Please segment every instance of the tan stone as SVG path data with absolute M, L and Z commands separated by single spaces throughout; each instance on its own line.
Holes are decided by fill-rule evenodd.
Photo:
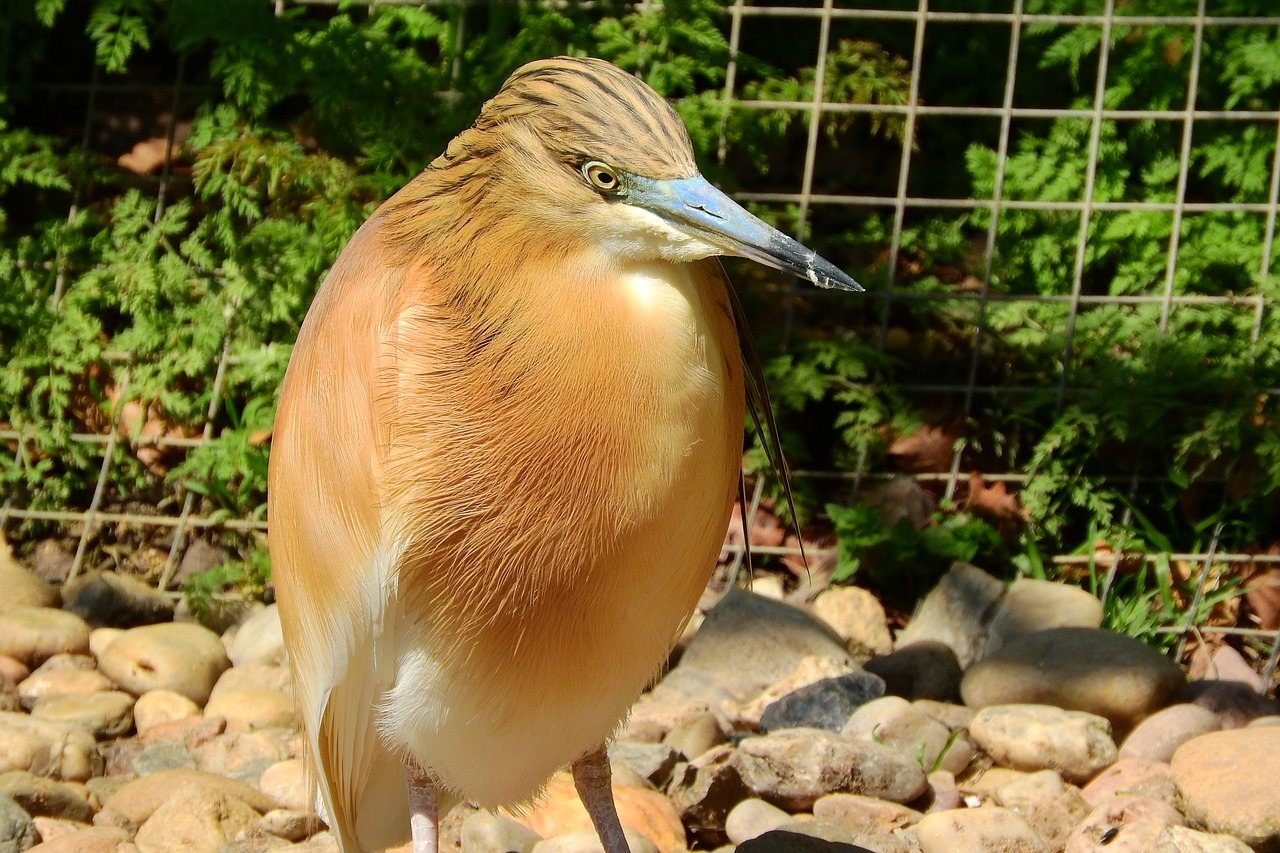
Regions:
M 199 625 L 188 623 L 161 623 L 127 630 L 108 645 L 99 661 L 102 671 L 135 696 L 159 688 L 172 690 L 186 696 L 201 706 L 206 702 L 219 676 L 231 665 L 217 635 Z
M 47 608 L 17 607 L 0 612 L 0 655 L 7 655 L 29 666 L 38 666 L 51 656 L 62 653 L 84 653 L 88 651 L 89 626 L 79 617 L 63 611 Z
M 1280 727 L 1266 726 L 1209 733 L 1188 741 L 1175 752 L 1171 764 L 1184 808 L 1188 816 L 1212 832 L 1231 834 L 1258 851 L 1280 851 L 1280 794 L 1277 790 L 1277 781 L 1280 777 Z
M 127 783 L 108 799 L 94 820 L 95 825 L 118 826 L 128 829 L 136 829 L 144 824 L 161 805 L 179 789 L 193 787 L 213 788 L 230 798 L 240 800 L 257 812 L 264 813 L 274 807 L 274 803 L 265 794 L 242 782 L 197 770 L 177 769 L 160 771 Z
M 179 850 L 188 853 L 216 853 L 222 846 L 253 826 L 259 820 L 260 814 L 244 802 L 216 788 L 202 785 L 190 785 L 178 789 L 156 809 L 138 830 L 135 841 L 140 853 L 172 853 Z
M 651 840 L 662 853 L 681 853 L 686 849 L 685 830 L 674 808 L 666 797 L 652 790 L 615 785 L 613 791 L 621 824 Z M 594 832 L 589 818 L 578 797 L 571 778 L 566 772 L 553 777 L 539 803 L 528 813 L 521 815 L 509 815 L 544 838 L 551 838 L 586 829 Z

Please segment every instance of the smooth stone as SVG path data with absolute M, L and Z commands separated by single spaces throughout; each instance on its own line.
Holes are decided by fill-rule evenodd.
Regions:
M 133 728 L 132 711 L 135 699 L 125 692 L 111 690 L 80 695 L 48 695 L 37 700 L 30 713 L 34 717 L 72 724 L 88 730 L 98 739 L 116 738 L 123 735 Z
M 184 695 L 203 706 L 219 676 L 231 665 L 217 635 L 202 626 L 189 623 L 163 623 L 129 629 L 108 646 L 100 660 L 102 671 L 135 696 L 154 689 L 169 689 Z
M 965 806 L 954 774 L 945 770 L 937 770 L 927 775 L 927 779 L 930 789 L 926 811 L 930 813 Z
M 583 829 L 540 841 L 531 848 L 531 853 L 604 853 L 604 849 L 594 829 Z M 624 827 L 624 833 L 631 853 L 661 853 L 660 849 L 649 839 L 631 829 Z
M 130 767 L 137 776 L 141 777 L 165 771 L 184 769 L 196 769 L 197 765 L 196 757 L 182 743 L 169 741 L 145 746 L 130 759 Z
M 115 688 L 115 683 L 95 669 L 83 669 L 65 668 L 46 670 L 47 662 L 45 666 L 40 667 L 18 686 L 18 694 L 25 708 L 30 709 L 42 698 L 64 696 L 79 698 L 101 692 L 110 691 Z
M 260 730 L 251 732 L 224 732 L 193 751 L 200 769 L 206 772 L 250 782 L 256 782 L 264 771 L 272 765 L 292 756 L 288 747 L 285 734 L 276 730 Z
M 135 702 L 133 712 L 136 729 L 139 735 L 143 736 L 160 725 L 182 720 L 197 718 L 201 716 L 201 708 L 188 697 L 170 690 L 156 689 L 142 693 Z
M 243 836 L 222 845 L 217 849 L 217 853 L 271 853 L 276 850 L 298 850 L 303 849 L 303 844 L 294 844 L 282 838 L 267 833 L 261 821 L 251 829 Z M 411 853 L 403 848 L 390 848 L 384 853 Z
M 675 809 L 665 796 L 650 789 L 614 784 L 613 793 L 619 819 L 623 827 L 647 839 L 660 853 L 679 853 L 685 849 L 685 830 Z M 594 832 L 591 821 L 578 796 L 570 774 L 562 772 L 552 777 L 538 802 L 528 812 L 518 815 L 508 815 L 543 838 L 550 840 L 580 831 Z
M 950 730 L 967 729 L 976 715 L 977 711 L 964 705 L 955 704 L 928 699 L 917 699 L 912 702 L 913 706 L 944 725 Z
M 738 803 L 753 795 L 739 772 L 740 757 L 737 750 L 726 744 L 712 749 L 692 761 L 676 766 L 666 792 L 692 837 L 703 847 L 713 847 L 727 840 L 724 830 L 727 815 Z
M 1049 853 L 1043 841 L 1023 818 L 1010 810 L 993 806 L 980 806 L 976 808 L 943 811 L 925 815 L 916 826 L 916 833 L 923 853 L 990 853 L 995 850 L 1004 853 Z
M 93 735 L 81 727 L 51 720 L 42 720 L 19 712 L 0 712 L 0 773 L 12 771 L 28 771 L 36 775 L 72 781 L 82 781 L 100 773 L 104 765 Z
M 1197 681 L 1188 685 L 1188 699 L 1194 704 L 1212 711 L 1218 718 L 1224 730 L 1242 727 L 1261 717 L 1280 715 L 1280 699 L 1261 695 L 1241 682 L 1225 681 Z
M 59 595 L 56 587 L 42 579 L 29 569 L 12 559 L 7 544 L 0 538 L 0 589 L 4 589 L 4 595 L 0 599 L 0 611 L 21 607 L 42 608 L 57 608 L 59 604 Z
M 991 655 L 1015 640 L 1046 629 L 1068 627 L 1096 629 L 1103 623 L 1103 605 L 1097 598 L 1079 586 L 1031 578 L 1017 578 L 1010 584 L 1000 602 L 988 627 L 988 638 L 983 651 L 984 658 Z
M 530 853 L 535 845 L 543 839 L 537 833 L 516 821 L 487 811 L 480 811 L 467 817 L 462 826 L 461 837 L 463 850 L 467 853 Z
M 308 781 L 305 764 L 301 759 L 291 758 L 273 764 L 262 773 L 258 787 L 278 808 L 299 811 L 305 810 L 312 807 L 314 800 L 313 791 Z
M 886 745 L 918 761 L 927 773 L 937 769 L 944 769 L 956 774 L 961 773 L 973 759 L 973 747 L 962 734 L 954 735 L 946 726 L 930 717 L 901 697 L 887 696 L 866 703 L 851 716 L 842 731 L 843 735 Z
M 709 712 L 701 712 L 690 715 L 678 722 L 663 738 L 663 743 L 688 759 L 695 758 L 712 748 L 726 742 L 726 738 L 715 715 Z
M 1096 807 L 1113 796 L 1121 794 L 1132 794 L 1167 802 L 1173 802 L 1178 794 L 1171 766 L 1167 763 L 1134 756 L 1122 756 L 1112 765 L 1101 772 L 1081 789 L 1082 796 L 1091 807 Z
M 129 628 L 172 620 L 174 605 L 167 595 L 136 578 L 114 572 L 91 571 L 78 576 L 63 586 L 63 609 L 78 615 L 94 628 L 108 627 Z
M 737 847 L 737 853 L 874 853 L 863 847 L 839 841 L 833 841 L 788 829 L 776 829 L 743 843 Z
M 1280 773 L 1280 727 L 1269 726 L 1214 732 L 1189 740 L 1175 752 L 1171 764 L 1183 807 L 1189 818 L 1210 831 L 1232 835 L 1258 851 L 1280 851 L 1280 791 L 1276 788 Z
M 179 850 L 194 853 L 217 853 L 221 846 L 247 831 L 256 824 L 261 815 L 243 801 L 213 787 L 192 785 L 177 789 L 162 803 L 140 827 L 135 837 L 135 843 L 140 853 L 172 853 Z
M 836 793 L 821 797 L 814 803 L 812 811 L 815 819 L 842 827 L 856 835 L 872 834 L 886 836 L 896 831 L 917 824 L 924 815 L 910 807 L 876 798 L 854 794 Z
M 887 655 L 871 659 L 864 664 L 865 670 L 878 675 L 885 681 L 885 693 L 910 699 L 955 700 L 960 697 L 960 685 L 963 674 L 959 661 L 950 646 L 938 641 L 922 640 L 901 646 Z
M 791 814 L 759 798 L 748 798 L 735 806 L 726 817 L 725 830 L 728 837 L 734 844 L 739 844 L 789 823 L 793 820 Z
M 1216 714 L 1196 704 L 1182 703 L 1165 708 L 1149 716 L 1137 725 L 1120 746 L 1119 753 L 1121 757 L 1142 757 L 1165 762 L 1170 761 L 1177 748 L 1187 741 L 1200 735 L 1219 730 L 1222 726 Z
M 1109 725 L 1104 718 L 1083 712 L 1064 710 L 1053 706 L 1008 704 L 983 708 L 974 719 L 969 731 L 976 744 L 1000 765 L 1022 770 L 1055 769 L 1071 782 L 1086 782 L 1099 771 L 1115 762 L 1118 752 L 1110 736 Z
M 1065 783 L 1060 774 L 1050 769 L 1029 774 L 1000 786 L 994 794 L 997 803 L 1021 816 L 1044 841 L 1051 850 L 1062 851 L 1073 830 L 1090 811 L 1090 807 L 1075 787 Z
M 302 810 L 272 809 L 262 816 L 255 826 L 255 830 L 293 842 L 301 841 L 309 837 L 322 828 L 323 824 L 315 813 Z
M 101 658 L 107 646 L 123 633 L 125 629 L 106 627 L 93 629 L 90 633 L 89 640 L 89 652 L 96 660 Z
M 282 664 L 285 659 L 284 641 L 277 605 L 272 604 L 254 610 L 236 629 L 228 645 L 228 655 L 234 666 L 239 667 L 251 664 Z
M 29 677 L 31 670 L 29 666 L 8 655 L 0 654 L 0 681 L 7 680 L 15 685 Z
M 29 849 L 28 853 L 121 853 L 129 842 L 129 836 L 122 829 L 106 827 L 89 827 L 48 840 Z
M 625 741 L 616 741 L 608 744 L 608 754 L 612 763 L 620 763 L 630 768 L 657 788 L 664 788 L 681 757 L 675 749 L 664 743 L 637 743 Z
M 292 677 L 287 667 L 276 664 L 250 663 L 243 665 L 237 665 L 224 671 L 218 679 L 210 695 L 211 700 L 228 691 L 249 690 L 262 690 L 278 692 L 293 697 Z
M 758 729 L 765 710 L 779 700 L 811 684 L 861 672 L 847 655 L 842 657 L 818 656 L 805 656 L 788 675 L 770 685 L 748 702 L 736 705 L 729 730 L 750 731 Z
M 300 724 L 295 703 L 291 696 L 278 691 L 254 688 L 223 691 L 212 697 L 203 709 L 206 718 L 220 717 L 225 719 L 228 732 L 246 732 L 269 728 L 299 728 Z
M 798 689 L 766 707 L 760 716 L 759 729 L 765 731 L 793 728 L 818 728 L 839 733 L 853 714 L 863 705 L 884 695 L 884 681 L 875 675 L 865 672 L 855 672 L 814 682 Z
M 834 792 L 858 793 L 902 803 L 912 801 L 927 790 L 925 774 L 920 765 L 888 747 L 815 729 L 787 729 L 744 739 L 737 749 L 737 764 L 742 781 L 761 798 L 791 810 L 807 810 L 821 797 Z
M 909 623 L 896 637 L 895 647 L 900 648 L 922 641 L 936 641 L 950 647 L 962 667 L 967 667 L 980 657 L 985 641 L 987 623 L 1005 589 L 1002 582 L 973 565 L 957 561 L 919 603 Z
M 960 687 L 965 704 L 978 709 L 993 705 L 1024 704 L 1050 705 L 1105 717 L 1118 732 L 1127 732 L 1139 721 L 1182 697 L 1187 683 L 1179 665 L 1137 640 L 1108 630 L 1081 628 L 1055 628 L 1022 637 L 967 670 Z
M 1154 840 L 1166 826 L 1183 824 L 1183 818 L 1170 803 L 1134 794 L 1120 794 L 1111 797 L 1097 805 L 1072 832 L 1064 849 L 1066 853 L 1145 853 L 1159 849 L 1152 846 Z
M 225 720 L 220 717 L 206 719 L 202 716 L 187 718 L 158 724 L 139 737 L 144 744 L 152 744 L 170 741 L 177 742 L 189 749 L 196 749 L 211 741 L 225 731 Z
M 82 654 L 88 651 L 89 626 L 75 614 L 48 608 L 16 607 L 0 612 L 0 655 L 7 655 L 28 666 L 38 666 L 54 655 L 64 653 Z
M 82 784 L 57 781 L 23 771 L 12 771 L 0 775 L 0 792 L 11 798 L 33 817 L 50 817 L 82 822 L 91 821 L 95 808 L 90 802 L 88 789 Z
M 37 844 L 40 840 L 36 826 L 31 816 L 7 794 L 0 793 L 0 853 L 22 853 Z
M 33 820 L 40 838 L 41 844 L 89 828 L 89 823 L 82 821 L 33 815 Z
M 888 654 L 893 650 L 893 641 L 887 626 L 887 619 L 883 606 L 874 594 L 863 588 L 852 586 L 831 586 L 819 593 L 810 606 L 813 613 L 831 627 L 844 641 L 849 652 L 857 661 Z
M 127 830 L 137 830 L 166 802 L 178 791 L 189 789 L 213 789 L 225 795 L 228 799 L 241 801 L 258 814 L 264 813 L 275 807 L 271 800 L 264 794 L 245 783 L 196 770 L 180 769 L 158 772 L 126 783 L 107 799 L 94 819 L 95 825 L 123 827 Z
M 1170 825 L 1161 828 L 1152 841 L 1150 849 L 1159 853 L 1253 853 L 1252 848 L 1233 836 L 1203 832 L 1182 826 Z
M 675 668 L 635 705 L 633 717 L 678 720 L 697 710 L 718 710 L 726 701 L 744 703 L 774 683 L 789 675 L 804 657 L 818 655 L 851 662 L 843 640 L 832 629 L 804 609 L 732 588 L 708 614 Z

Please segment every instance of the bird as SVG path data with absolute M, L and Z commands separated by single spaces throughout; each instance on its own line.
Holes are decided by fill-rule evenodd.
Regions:
M 281 389 L 273 431 L 268 484 L 268 540 L 275 590 L 319 809 L 345 853 L 411 843 L 414 853 L 437 851 L 439 815 L 462 799 L 486 808 L 528 804 L 553 774 L 567 767 L 606 852 L 628 853 L 612 796 L 606 744 L 665 660 L 713 571 L 740 483 L 746 398 L 756 372 L 744 372 L 737 306 L 718 255 L 742 256 L 829 288 L 862 289 L 840 269 L 746 211 L 700 175 L 686 128 L 673 107 L 642 80 L 603 59 L 558 57 L 520 66 L 441 155 L 378 208 L 353 235 L 322 282 L 299 331 Z

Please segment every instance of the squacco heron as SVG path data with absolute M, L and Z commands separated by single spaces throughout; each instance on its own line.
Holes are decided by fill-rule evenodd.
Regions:
M 436 818 L 450 798 L 462 797 L 487 807 L 528 802 L 553 773 L 566 765 L 608 853 L 628 850 L 612 799 L 605 743 L 660 665 L 700 596 L 717 559 L 740 477 L 745 391 L 735 311 L 718 255 L 744 256 L 826 287 L 861 289 L 836 267 L 746 212 L 699 175 L 685 128 L 673 109 L 642 81 L 602 60 L 563 58 L 530 63 L 515 72 L 441 156 L 372 215 L 346 246 L 321 287 L 301 330 L 281 393 L 269 473 L 270 550 L 287 646 L 323 812 L 345 853 L 412 841 L 415 853 L 436 850 Z

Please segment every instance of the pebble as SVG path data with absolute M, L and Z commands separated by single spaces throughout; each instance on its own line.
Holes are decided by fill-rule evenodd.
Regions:
M 1047 853 L 1048 847 L 1022 817 L 1008 809 L 992 806 L 981 806 L 976 808 L 951 810 L 925 815 L 915 827 L 922 853 L 990 853 L 995 850 L 1004 853 Z
M 1122 756 L 1112 765 L 1100 773 L 1081 790 L 1084 799 L 1093 807 L 1113 796 L 1122 793 L 1140 795 L 1172 803 L 1177 794 L 1171 766 L 1167 763 L 1134 756 Z
M 106 647 L 123 633 L 125 629 L 106 627 L 93 629 L 90 633 L 89 640 L 90 654 L 96 659 L 101 659 Z
M 93 735 L 80 727 L 56 721 L 36 719 L 24 713 L 12 712 L 0 712 L 0 773 L 16 770 L 71 781 L 83 781 L 102 772 L 104 764 Z
M 843 639 L 850 654 L 857 660 L 863 661 L 870 658 L 889 654 L 893 648 L 893 641 L 888 629 L 885 611 L 877 597 L 867 590 L 853 586 L 831 586 L 819 593 L 811 604 L 812 612 L 826 623 Z
M 283 664 L 285 659 L 284 641 L 277 605 L 271 604 L 254 610 L 248 617 L 234 629 L 234 633 L 227 644 L 228 655 L 234 667 L 241 667 L 251 664 Z
M 583 829 L 538 842 L 531 849 L 531 853 L 602 853 L 603 849 L 594 829 Z M 633 830 L 624 827 L 624 831 L 631 853 L 661 853 L 660 849 L 649 839 Z
M 59 610 L 33 607 L 15 607 L 0 612 L 0 654 L 12 657 L 27 666 L 38 666 L 54 655 L 62 653 L 84 654 L 88 651 L 89 626 L 76 615 Z
M 1208 733 L 1187 741 L 1175 753 L 1171 762 L 1174 779 L 1189 817 L 1210 831 L 1230 834 L 1257 850 L 1280 850 L 1280 790 L 1276 787 L 1280 776 L 1280 726 L 1265 726 Z
M 115 683 L 93 668 L 92 658 L 83 657 L 91 663 L 87 670 L 67 667 L 47 669 L 49 663 L 60 658 L 81 657 L 60 655 L 52 658 L 18 685 L 18 694 L 25 708 L 31 709 L 39 699 L 46 697 L 67 696 L 78 698 L 114 689 Z
M 819 728 L 834 732 L 840 732 L 854 713 L 866 703 L 884 695 L 885 685 L 880 677 L 867 672 L 854 672 L 845 675 L 820 680 L 801 687 L 765 707 L 759 718 L 759 730 L 766 731 L 791 728 Z
M 88 789 L 82 784 L 63 782 L 35 775 L 25 771 L 12 771 L 0 775 L 0 792 L 10 797 L 33 817 L 63 818 L 86 823 L 92 819 L 94 808 L 90 801 Z
M 759 798 L 748 798 L 737 804 L 729 813 L 725 822 L 725 831 L 730 841 L 740 844 L 793 821 L 791 814 Z
M 185 785 L 174 790 L 141 825 L 135 837 L 135 843 L 140 853 L 171 853 L 183 851 L 216 853 L 222 846 L 258 823 L 259 813 L 243 801 L 227 794 L 218 787 L 199 785 Z
M 794 827 L 787 829 L 777 829 L 750 840 L 737 847 L 737 853 L 868 853 L 865 848 L 845 843 L 833 842 L 798 831 Z
M 260 831 L 279 838 L 294 842 L 302 841 L 324 827 L 315 813 L 307 811 L 282 809 L 274 809 L 269 811 L 260 818 L 255 827 L 255 831 Z
M 738 769 L 743 782 L 760 797 L 786 808 L 805 810 L 825 794 L 836 792 L 859 793 L 901 803 L 912 801 L 927 790 L 925 774 L 919 764 L 889 747 L 816 729 L 788 729 L 742 740 L 738 750 Z
M 23 681 L 29 676 L 31 671 L 29 667 L 16 659 L 7 655 L 0 654 L 0 681 L 6 680 L 15 685 Z
M 130 758 L 130 767 L 137 776 L 145 776 L 164 771 L 182 769 L 197 769 L 196 757 L 180 742 L 166 741 L 146 746 Z
M 463 850 L 467 853 L 531 853 L 533 848 L 542 838 L 537 833 L 515 820 L 486 811 L 479 811 L 467 817 L 462 826 L 461 837 Z
M 1143 853 L 1154 849 L 1153 841 L 1165 827 L 1184 823 L 1182 817 L 1170 803 L 1134 794 L 1118 794 L 1107 799 L 1094 808 L 1074 830 L 1068 839 L 1065 849 L 1066 853 Z
M 36 701 L 30 712 L 33 717 L 73 724 L 89 731 L 98 739 L 116 738 L 133 729 L 132 711 L 135 701 L 131 695 L 120 691 L 108 690 L 80 695 L 68 694 L 46 695 Z
M 123 853 L 130 850 L 128 834 L 118 828 L 102 827 L 88 827 L 50 839 L 44 839 L 43 843 L 31 848 L 27 853 Z
M 1203 707 L 1188 703 L 1180 703 L 1160 710 L 1140 722 L 1122 743 L 1119 752 L 1121 757 L 1135 756 L 1166 762 L 1170 761 L 1177 748 L 1190 739 L 1220 729 L 1221 725 L 1217 715 Z
M 142 825 L 177 791 L 185 789 L 214 789 L 230 799 L 239 800 L 259 814 L 268 811 L 275 806 L 266 795 L 245 783 L 196 770 L 180 769 L 158 772 L 126 783 L 107 799 L 94 819 L 95 825 L 123 827 L 127 830 L 135 830 Z
M 961 562 L 954 562 L 949 570 L 919 603 L 909 623 L 896 637 L 895 648 L 900 648 L 922 641 L 935 641 L 950 647 L 962 667 L 967 667 L 979 658 L 986 639 L 986 623 L 1005 590 L 1003 583 L 975 566 Z
M 663 743 L 651 743 L 620 740 L 609 743 L 608 754 L 612 763 L 620 763 L 630 768 L 654 786 L 660 788 L 665 788 L 678 762 L 688 757 L 682 755 L 670 745 Z
M 314 796 L 311 787 L 308 783 L 305 765 L 301 759 L 285 759 L 272 765 L 263 772 L 260 778 L 258 787 L 278 808 L 299 811 L 311 808 L 314 802 Z
M 285 738 L 280 731 L 273 730 L 263 730 L 251 732 L 225 732 L 193 750 L 199 769 L 209 773 L 255 783 L 266 769 L 282 760 L 292 757 Z
M 0 598 L 0 611 L 21 607 L 42 608 L 57 607 L 59 603 L 59 595 L 56 588 L 19 563 L 13 560 L 9 553 L 8 545 L 0 538 L 0 589 L 4 590 L 4 596 Z
M 917 824 L 923 815 L 919 812 L 906 806 L 863 795 L 836 793 L 821 797 L 814 803 L 812 811 L 814 818 L 827 823 L 840 826 L 857 835 L 888 835 L 898 830 Z
M 715 715 L 709 712 L 702 712 L 690 715 L 677 723 L 663 738 L 663 744 L 679 753 L 687 759 L 691 759 L 703 754 L 712 748 L 726 742 L 726 737 Z M 641 775 L 650 776 L 649 772 Z
M 983 652 L 983 657 L 988 657 L 1011 642 L 1042 630 L 1061 627 L 1097 628 L 1102 624 L 1103 606 L 1097 598 L 1082 588 L 1067 584 L 1038 579 L 1021 577 L 1014 580 L 1006 590 L 988 626 L 988 636 Z
M 39 837 L 35 824 L 31 816 L 7 794 L 0 793 L 0 853 L 21 853 L 37 844 Z
M 1115 762 L 1118 750 L 1111 738 L 1107 721 L 1096 715 L 1049 706 L 1012 704 L 986 707 L 975 716 L 970 731 L 975 743 L 1000 765 L 1021 770 L 1055 769 L 1072 782 L 1085 782 L 1099 771 Z
M 188 697 L 167 689 L 156 689 L 143 692 L 135 702 L 133 712 L 136 729 L 139 735 L 143 736 L 159 726 L 178 721 L 198 718 L 201 714 L 201 708 Z
M 1035 703 L 1086 712 L 1107 718 L 1117 732 L 1128 732 L 1135 724 L 1149 714 L 1182 698 L 1187 681 L 1180 668 L 1159 652 L 1133 638 L 1102 629 L 1074 628 L 1054 628 L 1022 637 L 970 668 L 965 674 L 960 688 L 965 704 L 975 708 L 1018 703 Z
M 973 756 L 973 747 L 963 735 L 955 735 L 944 725 L 926 714 L 901 697 L 887 696 L 866 703 L 852 715 L 842 730 L 844 735 L 883 744 L 915 758 L 927 773 L 942 768 L 958 775 L 967 767 Z
M 842 677 L 858 671 L 856 666 L 848 656 L 810 655 L 800 659 L 793 670 L 781 679 L 769 685 L 748 702 L 737 704 L 731 721 L 734 728 L 741 730 L 753 730 L 758 728 L 760 719 L 767 708 L 781 699 L 809 685 L 826 679 Z
M 168 596 L 138 578 L 113 572 L 91 571 L 78 576 L 64 585 L 62 592 L 64 610 L 77 614 L 94 628 L 108 627 L 127 628 L 169 621 L 173 618 L 174 605 Z
M 1010 781 L 995 790 L 995 800 L 999 805 L 1020 815 L 1045 843 L 1050 850 L 1057 851 L 1063 850 L 1072 832 L 1088 813 L 1090 808 L 1078 789 L 1065 783 L 1060 774 L 1050 769 L 1028 774 Z
M 204 712 L 205 718 L 222 717 L 226 722 L 227 730 L 231 732 L 246 732 L 267 728 L 295 728 L 300 725 L 295 703 L 289 694 L 278 691 L 259 688 L 243 688 L 222 691 L 213 696 L 205 706 Z
M 217 679 L 230 665 L 218 635 L 201 626 L 189 623 L 165 623 L 128 629 L 108 645 L 100 659 L 100 667 L 105 674 L 136 696 L 153 689 L 168 689 L 186 696 L 203 707 Z
M 675 809 L 667 798 L 654 790 L 615 784 L 613 790 L 619 819 L 624 827 L 649 840 L 650 845 L 663 853 L 679 853 L 685 849 L 685 830 Z M 526 813 L 510 816 L 543 838 L 554 839 L 581 831 L 589 832 L 592 839 L 596 837 L 590 819 L 577 794 L 569 773 L 559 773 L 551 779 L 539 801 Z
M 902 646 L 888 655 L 872 659 L 864 664 L 866 671 L 879 675 L 884 681 L 886 694 L 912 699 L 929 699 L 949 702 L 959 699 L 962 674 L 960 664 L 950 646 L 938 641 L 921 640 Z
M 1231 681 L 1202 681 L 1189 683 L 1187 693 L 1189 701 L 1213 712 L 1218 718 L 1223 729 L 1242 728 L 1260 717 L 1280 715 L 1280 699 L 1259 694 L 1245 684 Z

